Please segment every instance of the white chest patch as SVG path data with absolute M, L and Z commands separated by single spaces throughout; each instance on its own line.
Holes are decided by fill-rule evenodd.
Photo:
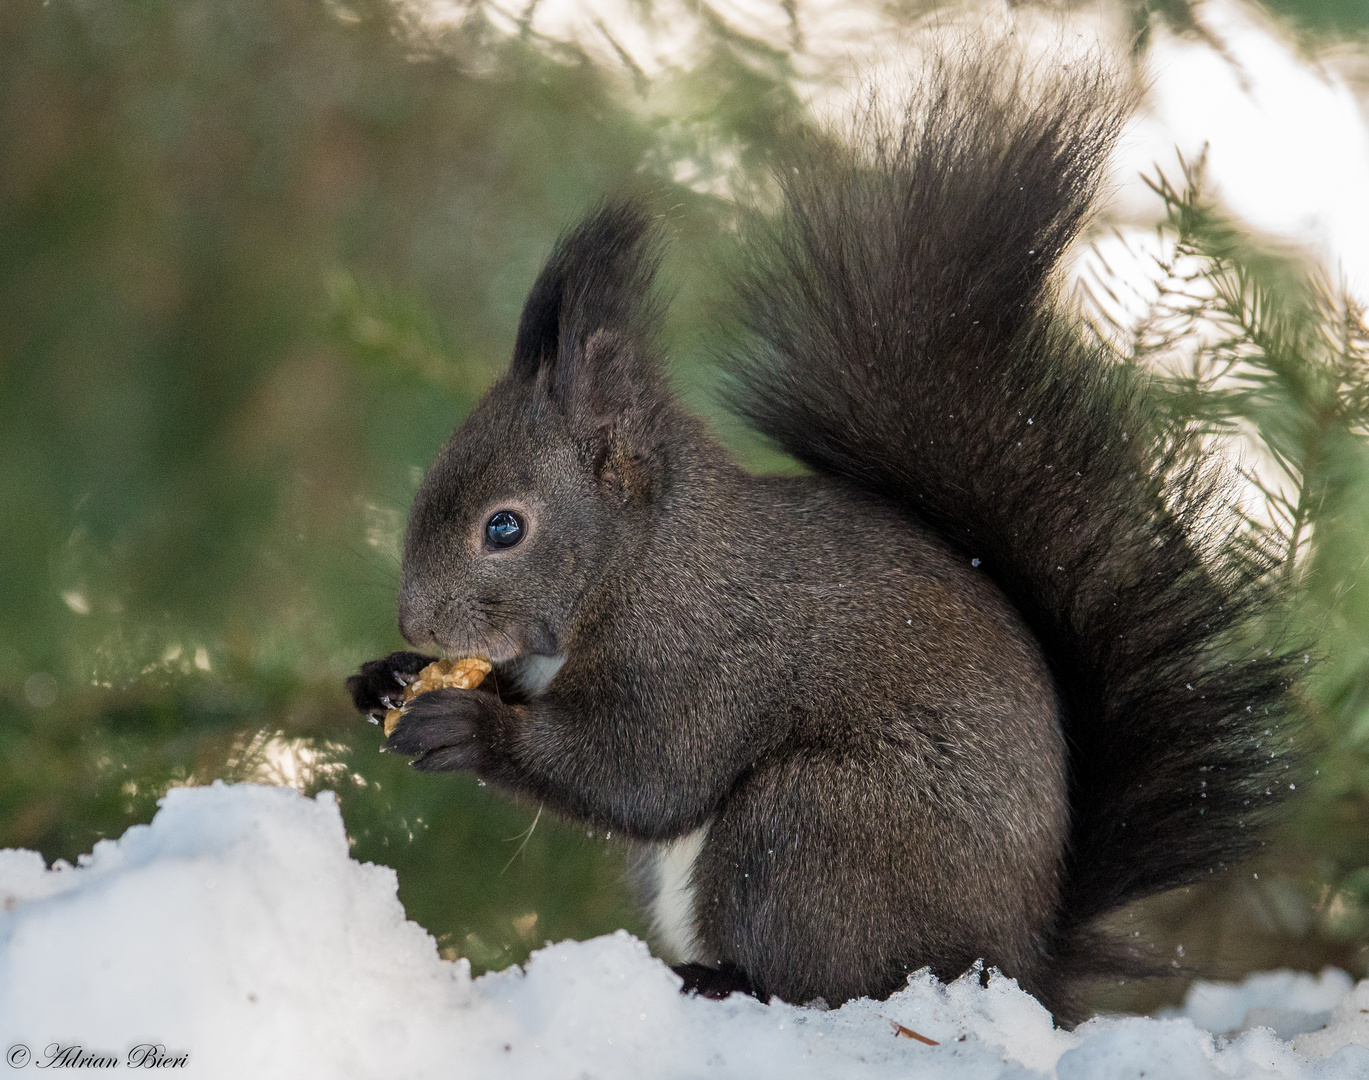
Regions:
M 660 945 L 678 964 L 697 960 L 697 928 L 695 918 L 695 888 L 693 878 L 694 865 L 708 832 L 709 822 L 692 832 L 671 842 L 660 845 L 655 856 L 655 893 L 650 908 L 650 914 Z
M 518 660 L 514 667 L 513 676 L 520 691 L 530 697 L 536 696 L 545 690 L 567 660 L 565 655 L 551 655 L 531 654 Z

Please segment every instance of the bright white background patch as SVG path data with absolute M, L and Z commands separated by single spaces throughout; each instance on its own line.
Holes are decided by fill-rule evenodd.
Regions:
M 1368 56 L 1345 45 L 1316 55 L 1291 46 L 1284 31 L 1256 7 L 1238 0 L 1209 0 L 1193 8 L 1211 38 L 1175 37 L 1157 19 L 1142 73 L 1150 88 L 1147 112 L 1119 151 L 1114 176 L 1119 188 L 1113 210 L 1123 221 L 1151 226 L 1161 211 L 1139 178 L 1161 166 L 1174 181 L 1180 180 L 1175 148 L 1192 162 L 1208 147 L 1208 173 L 1227 208 L 1252 227 L 1306 247 L 1335 274 L 1343 270 L 1359 296 L 1369 301 L 1369 133 L 1363 97 Z M 604 66 L 629 67 L 651 79 L 690 68 L 707 53 L 709 19 L 787 54 L 796 73 L 796 90 L 821 116 L 841 116 L 870 78 L 896 88 L 917 70 L 917 36 L 895 8 L 875 0 L 723 0 L 703 8 L 681 0 L 662 0 L 647 7 L 622 0 L 395 0 L 420 34 L 457 23 L 479 9 L 505 34 L 519 33 L 524 23 L 546 39 L 575 43 Z M 934 12 L 925 25 L 999 28 L 1038 50 L 1052 49 L 1063 58 L 1106 50 L 1124 54 L 1133 28 L 1117 2 L 1073 6 L 1069 12 L 1044 12 L 981 0 Z M 690 162 L 677 162 L 677 179 L 689 183 Z M 705 189 L 726 195 L 727 186 L 708 182 Z M 1141 264 L 1132 271 L 1143 279 L 1149 269 Z
M 1315 62 L 1301 56 L 1249 7 L 1226 1 L 1200 5 L 1198 14 L 1226 49 L 1225 57 L 1204 42 L 1176 38 L 1160 29 L 1145 65 L 1152 81 L 1152 117 L 1124 147 L 1117 169 L 1119 180 L 1153 171 L 1157 162 L 1176 183 L 1181 180 L 1174 148 L 1194 162 L 1207 146 L 1208 174 L 1224 206 L 1252 227 L 1306 247 L 1334 272 L 1342 268 L 1358 295 L 1369 301 L 1369 133 L 1364 108 L 1341 69 L 1353 62 L 1353 54 L 1328 55 Z M 1126 190 L 1133 211 L 1144 213 L 1145 190 L 1131 183 Z

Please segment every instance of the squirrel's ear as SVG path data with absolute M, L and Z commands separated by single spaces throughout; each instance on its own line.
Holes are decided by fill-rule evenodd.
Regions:
M 655 363 L 639 352 L 635 344 L 609 330 L 600 330 L 589 337 L 575 365 L 576 377 L 569 379 L 562 391 L 564 408 L 580 435 L 589 466 L 599 482 L 617 492 L 624 501 L 648 501 L 659 487 L 660 460 L 658 412 L 666 399 Z
M 666 393 L 654 346 L 661 314 L 652 286 L 659 259 L 659 242 L 652 216 L 639 202 L 619 201 L 602 204 L 559 242 L 536 281 L 523 310 L 510 369 L 512 378 L 528 382 L 549 395 L 587 440 L 596 472 L 629 493 L 649 484 L 651 415 Z
M 532 287 L 521 316 L 509 372 L 515 379 L 540 381 L 557 397 L 566 398 L 571 383 L 593 377 L 594 372 L 587 370 L 586 344 L 603 331 L 632 344 L 641 356 L 650 355 L 661 316 L 651 288 L 659 261 L 659 238 L 650 212 L 638 201 L 622 200 L 602 203 L 575 228 L 560 239 Z

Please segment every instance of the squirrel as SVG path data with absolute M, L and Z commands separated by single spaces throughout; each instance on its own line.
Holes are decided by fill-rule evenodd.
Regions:
M 662 244 L 653 212 L 632 197 L 603 202 L 558 242 L 525 301 L 509 367 L 468 414 L 418 486 L 404 539 L 399 628 L 414 649 L 365 664 L 348 684 L 357 709 L 378 718 L 437 651 L 489 657 L 495 673 L 480 690 L 439 690 L 416 697 L 385 744 L 423 770 L 461 770 L 646 850 L 647 897 L 688 989 L 718 996 L 739 989 L 796 1003 L 887 997 L 923 968 L 948 981 L 981 964 L 1013 977 L 1066 1024 L 1082 1019 L 1088 978 L 1145 969 L 1144 951 L 1099 929 L 1099 919 L 1138 899 L 1201 880 L 1252 851 L 1285 783 L 1294 662 L 1285 651 L 1256 647 L 1248 628 L 1276 603 L 1267 563 L 1234 541 L 1240 511 L 1195 437 L 1162 423 L 1136 371 L 1110 357 L 1060 293 L 1058 265 L 1087 222 L 1130 103 L 1101 69 L 1048 78 L 988 47 L 936 59 L 895 121 L 871 118 L 856 139 L 813 136 L 775 174 L 784 207 L 750 226 L 736 286 L 740 333 L 726 358 L 725 399 L 738 416 L 807 468 L 805 475 L 749 475 L 671 393 L 658 339 L 664 305 L 652 289 Z

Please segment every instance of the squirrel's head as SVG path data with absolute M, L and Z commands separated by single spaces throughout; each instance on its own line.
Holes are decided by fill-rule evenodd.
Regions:
M 413 646 L 463 655 L 482 653 L 496 661 L 565 652 L 567 633 L 607 571 L 640 549 L 653 525 L 667 467 L 666 443 L 674 409 L 654 348 L 659 315 L 651 284 L 659 257 L 650 215 L 635 203 L 604 204 L 560 241 L 536 281 L 522 313 L 511 364 L 458 428 L 424 478 L 413 503 L 405 540 L 399 608 L 400 631 Z

